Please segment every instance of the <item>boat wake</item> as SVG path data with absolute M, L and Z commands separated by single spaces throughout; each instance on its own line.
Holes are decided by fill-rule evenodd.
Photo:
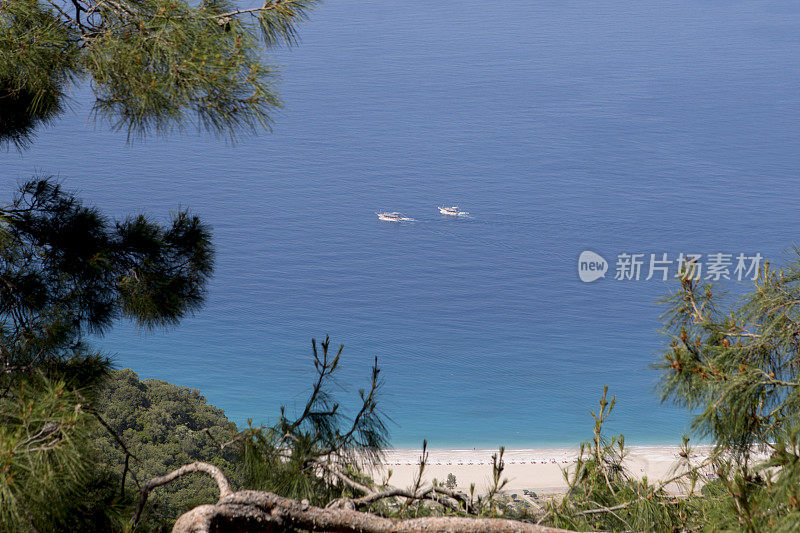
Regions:
M 403 217 L 401 213 L 397 212 L 375 212 L 375 213 L 381 221 L 392 222 L 411 222 L 416 220 L 408 217 Z

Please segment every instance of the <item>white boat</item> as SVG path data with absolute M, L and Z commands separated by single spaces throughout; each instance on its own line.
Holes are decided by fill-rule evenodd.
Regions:
M 454 206 L 448 207 L 438 206 L 438 209 L 441 214 L 451 216 L 463 216 L 468 215 L 468 212 L 460 210 L 459 206 Z
M 397 222 L 410 221 L 414 219 L 403 217 L 401 213 L 397 212 L 376 212 L 375 214 L 378 216 L 379 220 L 383 221 L 392 222 Z

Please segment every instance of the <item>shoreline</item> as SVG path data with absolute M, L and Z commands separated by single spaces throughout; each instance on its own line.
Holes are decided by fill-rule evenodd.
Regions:
M 526 490 L 544 493 L 563 493 L 567 487 L 564 472 L 569 472 L 575 463 L 579 451 L 577 447 L 550 447 L 505 449 L 504 458 L 505 468 L 502 477 L 509 479 L 504 492 Z M 480 448 L 451 448 L 447 449 L 428 449 L 428 459 L 423 476 L 423 482 L 444 481 L 451 472 L 456 478 L 456 488 L 468 492 L 470 485 L 475 484 L 477 494 L 486 492 L 492 472 L 492 455 L 498 453 L 498 449 Z M 631 476 L 638 478 L 646 477 L 652 482 L 667 480 L 673 476 L 679 461 L 680 446 L 674 445 L 658 446 L 628 446 L 624 464 Z M 392 472 L 388 482 L 394 486 L 403 487 L 410 486 L 419 470 L 421 449 L 398 449 L 385 452 L 383 462 L 369 470 L 377 482 L 383 480 Z M 692 460 L 696 464 L 705 460 L 711 445 L 698 445 L 693 448 Z M 674 484 L 667 487 L 670 492 L 680 493 L 682 488 Z

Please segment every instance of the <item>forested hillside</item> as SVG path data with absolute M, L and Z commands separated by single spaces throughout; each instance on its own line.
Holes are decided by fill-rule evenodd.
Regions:
M 231 446 L 221 449 L 221 445 L 230 440 L 236 432 L 236 426 L 228 420 L 222 410 L 208 404 L 199 391 L 153 379 L 140 380 L 137 374 L 130 369 L 111 371 L 97 398 L 98 411 L 111 428 L 124 442 L 135 458 L 129 461 L 128 489 L 136 493 L 136 484 L 133 478 L 143 481 L 164 474 L 192 461 L 204 461 L 216 464 L 235 484 L 238 476 L 234 465 L 239 448 Z M 198 505 L 215 501 L 218 497 L 218 490 L 213 480 L 207 476 L 196 475 L 183 477 L 153 493 L 153 512 L 171 521 L 183 513 Z M 110 465 L 117 476 L 122 476 L 125 462 L 125 454 L 108 431 L 99 431 L 94 443 L 99 463 Z

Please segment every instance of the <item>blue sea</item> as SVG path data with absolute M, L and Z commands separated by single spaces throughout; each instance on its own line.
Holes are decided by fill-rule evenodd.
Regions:
M 509 0 L 501 4 L 464 0 L 459 2 L 331 0 L 318 7 L 301 30 L 301 45 L 271 55 L 281 72 L 284 109 L 277 115 L 273 132 L 229 142 L 194 133 L 127 144 L 125 135 L 89 120 L 90 97 L 85 85 L 73 88 L 73 108 L 28 151 L 1 153 L 3 197 L 32 175 L 52 175 L 116 217 L 142 212 L 164 220 L 174 208 L 188 207 L 212 225 L 219 259 L 205 308 L 173 330 L 146 332 L 124 322 L 96 343 L 115 356 L 116 366 L 199 390 L 238 423 L 275 421 L 283 404 L 291 411 L 301 408 L 312 381 L 311 337 L 344 344 L 339 390 L 347 407 L 367 383 L 370 363 L 377 355 L 385 383 L 381 401 L 395 446 L 469 447 L 573 445 L 591 435 L 591 414 L 606 384 L 618 402 L 609 430 L 623 432 L 633 444 L 676 443 L 688 428 L 689 415 L 658 400 L 657 372 L 649 368 L 664 347 L 658 298 L 677 287 L 675 281 L 647 280 L 649 254 L 757 254 L 783 265 L 800 229 L 800 4 L 791 1 Z M 589 249 L 609 262 L 605 278 L 586 284 L 578 278 L 578 256 Z M 618 256 L 645 253 L 641 279 L 614 280 Z M 394 224 L 377 221 L 375 210 L 401 211 L 417 222 Z M 455 203 L 470 212 L 470 217 L 444 218 L 435 207 Z M 749 285 L 723 278 L 719 287 L 739 295 Z

